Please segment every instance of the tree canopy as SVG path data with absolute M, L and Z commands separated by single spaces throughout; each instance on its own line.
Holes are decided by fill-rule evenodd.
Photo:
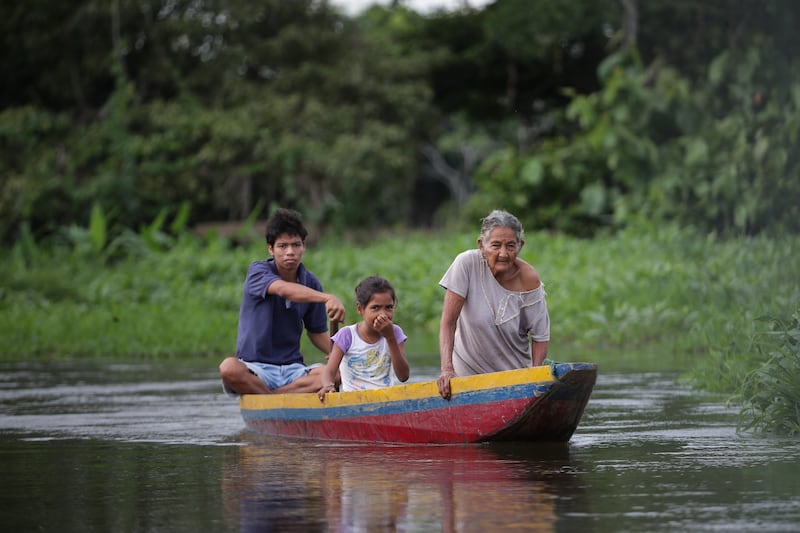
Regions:
M 0 6 L 4 42 L 1 65 L 6 82 L 0 90 L 0 240 L 10 242 L 25 228 L 38 236 L 55 235 L 67 225 L 86 224 L 94 207 L 103 210 L 115 231 L 140 226 L 189 202 L 192 222 L 238 220 L 280 204 L 302 210 L 312 223 L 338 228 L 430 225 L 480 216 L 494 206 L 513 210 L 529 228 L 550 228 L 584 236 L 641 218 L 671 220 L 724 234 L 800 230 L 800 185 L 797 150 L 800 107 L 796 25 L 800 20 L 800 5 L 790 0 L 710 0 L 706 2 L 614 0 L 498 0 L 482 8 L 419 14 L 397 2 L 350 18 L 325 1 L 235 0 L 37 0 Z

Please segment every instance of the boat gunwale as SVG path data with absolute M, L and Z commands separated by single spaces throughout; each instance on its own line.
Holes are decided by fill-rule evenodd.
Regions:
M 332 410 L 349 406 L 353 407 L 376 404 L 384 404 L 441 398 L 435 380 L 416 383 L 395 385 L 390 387 L 358 391 L 330 393 L 326 394 L 324 401 L 320 401 L 317 393 L 283 394 L 250 394 L 241 396 L 239 402 L 242 413 L 256 411 L 285 409 Z M 519 393 L 513 386 L 537 386 L 540 393 L 543 387 L 547 387 L 559 381 L 571 372 L 584 373 L 588 371 L 596 373 L 597 365 L 590 363 L 556 363 L 556 364 L 461 377 L 455 377 L 451 379 L 452 398 L 443 402 L 459 402 L 474 403 L 477 393 L 484 391 L 494 391 L 509 390 L 515 395 Z

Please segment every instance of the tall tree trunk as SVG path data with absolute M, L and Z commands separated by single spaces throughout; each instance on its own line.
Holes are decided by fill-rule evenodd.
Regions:
M 628 48 L 637 46 L 636 45 L 638 30 L 638 7 L 637 0 L 621 0 L 624 11 L 623 18 L 623 29 L 624 35 L 623 46 Z

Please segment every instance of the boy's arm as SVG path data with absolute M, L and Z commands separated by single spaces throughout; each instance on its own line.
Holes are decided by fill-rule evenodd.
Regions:
M 345 318 L 345 309 L 342 303 L 335 295 L 318 291 L 299 283 L 289 282 L 282 280 L 276 280 L 269 285 L 266 292 L 271 295 L 276 295 L 293 302 L 302 303 L 324 303 L 328 317 L 335 322 L 343 322 Z
M 326 355 L 328 355 L 332 348 L 332 341 L 330 336 L 327 331 L 316 333 L 312 333 L 308 332 L 307 334 L 313 345 L 319 350 Z

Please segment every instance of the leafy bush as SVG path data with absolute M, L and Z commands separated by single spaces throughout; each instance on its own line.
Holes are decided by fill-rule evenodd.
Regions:
M 763 61 L 765 56 L 780 58 L 767 43 L 737 51 L 724 51 L 708 67 L 708 80 L 698 84 L 684 77 L 675 69 L 658 61 L 644 69 L 635 54 L 622 52 L 609 56 L 598 70 L 604 85 L 600 91 L 585 95 L 570 93 L 571 101 L 564 111 L 553 115 L 555 133 L 529 147 L 510 145 L 487 158 L 474 177 L 479 191 L 471 200 L 471 214 L 486 212 L 490 205 L 503 205 L 519 214 L 528 228 L 549 228 L 589 237 L 605 226 L 618 228 L 642 216 L 697 227 L 705 231 L 734 234 L 756 234 L 762 231 L 800 232 L 800 180 L 800 163 L 796 148 L 800 135 L 800 85 L 796 82 L 800 61 Z
M 772 320 L 772 329 L 753 345 L 759 357 L 764 362 L 746 377 L 737 398 L 741 400 L 743 405 L 740 414 L 740 429 L 759 429 L 783 434 L 796 435 L 800 434 L 800 307 L 788 322 L 777 319 Z

